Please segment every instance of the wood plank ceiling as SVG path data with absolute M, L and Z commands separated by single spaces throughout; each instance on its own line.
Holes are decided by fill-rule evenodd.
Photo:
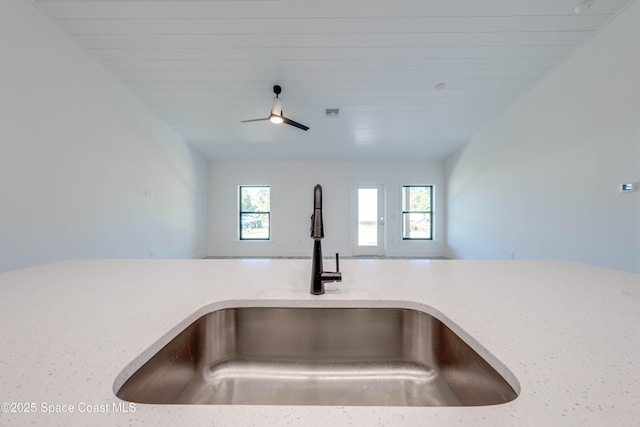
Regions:
M 481 127 L 520 96 L 627 4 L 629 0 L 596 0 L 586 13 L 574 14 L 576 0 L 232 0 L 67 0 L 35 0 L 47 15 L 201 153 L 213 160 L 374 160 L 443 159 L 467 142 Z M 271 109 L 273 84 L 281 84 L 284 115 L 312 127 L 308 132 L 268 122 L 240 123 L 245 119 L 266 117 Z M 338 118 L 328 118 L 324 110 L 339 108 Z M 435 88 L 440 82 L 447 86 L 440 91 Z

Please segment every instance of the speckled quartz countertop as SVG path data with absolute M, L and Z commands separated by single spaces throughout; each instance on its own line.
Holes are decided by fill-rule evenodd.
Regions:
M 24 425 L 105 426 L 121 425 L 302 426 L 404 426 L 640 426 L 640 275 L 563 262 L 406 260 L 345 260 L 341 263 L 343 282 L 329 287 L 326 296 L 315 297 L 309 294 L 310 260 L 227 260 L 89 260 L 65 262 L 0 274 L 0 399 L 2 403 L 0 426 Z M 437 314 L 457 332 L 464 331 L 505 366 L 499 368 L 521 394 L 514 401 L 500 405 L 480 407 L 340 407 L 314 406 L 136 405 L 121 407 L 112 390 L 128 376 L 122 369 L 178 333 L 181 328 L 212 309 L 241 305 L 364 307 L 404 306 L 422 308 Z

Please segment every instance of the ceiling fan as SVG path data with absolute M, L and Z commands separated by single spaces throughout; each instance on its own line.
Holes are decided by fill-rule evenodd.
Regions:
M 275 85 L 273 88 L 275 95 L 272 108 L 269 117 L 256 119 L 246 120 L 241 121 L 244 123 L 248 122 L 263 121 L 269 120 L 273 123 L 284 123 L 296 127 L 305 131 L 309 130 L 309 127 L 294 121 L 283 116 L 282 111 L 282 104 L 279 98 L 279 94 L 281 93 L 282 89 L 280 85 Z

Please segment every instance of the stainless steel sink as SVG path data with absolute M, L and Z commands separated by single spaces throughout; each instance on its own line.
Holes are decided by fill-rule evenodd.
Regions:
M 518 395 L 505 379 L 482 357 L 438 319 L 422 311 L 399 308 L 251 308 L 222 309 L 203 316 L 186 328 L 135 372 L 117 391 L 117 396 L 125 401 L 159 404 L 355 405 L 396 406 L 469 406 L 501 404 L 515 399 Z

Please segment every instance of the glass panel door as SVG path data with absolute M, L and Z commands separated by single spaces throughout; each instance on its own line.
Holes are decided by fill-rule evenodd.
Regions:
M 376 188 L 358 188 L 358 208 L 357 212 L 358 218 L 357 222 L 358 246 L 365 246 L 369 247 L 378 245 L 378 233 L 377 229 L 378 207 L 378 193 Z
M 358 186 L 355 190 L 355 234 L 353 251 L 354 255 L 384 255 L 384 189 L 382 185 L 375 185 L 373 186 Z

